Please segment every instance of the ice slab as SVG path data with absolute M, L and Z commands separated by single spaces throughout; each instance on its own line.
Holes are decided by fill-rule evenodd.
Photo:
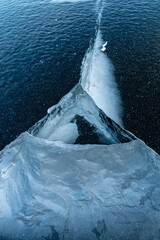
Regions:
M 160 219 L 160 157 L 151 149 L 138 139 L 127 143 L 108 145 L 77 145 L 51 141 L 33 136 L 26 131 L 0 153 L 0 234 L 3 239 L 44 239 L 75 240 L 80 239 L 95 240 L 124 239 L 122 240 L 135 239 L 159 239 Z

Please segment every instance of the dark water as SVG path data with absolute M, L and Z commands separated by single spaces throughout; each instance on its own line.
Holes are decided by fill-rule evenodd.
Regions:
M 95 1 L 68 3 L 54 3 L 50 0 L 9 0 L 11 1 L 1 0 L 0 3 L 0 147 L 1 149 L 18 135 L 22 132 L 26 130 L 42 117 L 46 114 L 47 108 L 57 103 L 63 95 L 67 93 L 79 80 L 82 60 L 86 51 L 89 46 L 90 40 L 95 34 L 95 23 L 96 19 L 95 10 Z M 151 1 L 147 0 L 136 1 L 138 0 L 121 1 L 114 0 L 110 1 L 106 1 L 103 13 L 102 26 L 103 39 L 108 40 L 108 45 L 107 52 L 115 67 L 116 71 L 116 77 L 121 93 L 124 106 L 124 123 L 125 127 L 143 140 L 157 152 L 160 144 L 159 127 L 160 119 L 160 96 L 159 92 L 160 86 L 159 80 L 160 66 L 160 2 L 156 0 Z

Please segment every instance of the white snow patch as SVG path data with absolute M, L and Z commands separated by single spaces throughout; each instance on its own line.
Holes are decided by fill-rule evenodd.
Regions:
M 81 73 L 81 77 L 80 82 L 83 88 L 93 99 L 99 108 L 103 110 L 106 114 L 108 116 L 111 118 L 120 125 L 122 125 L 122 103 L 119 91 L 116 82 L 114 74 L 114 68 L 110 60 L 107 56 L 106 54 L 101 51 L 101 47 L 103 43 L 102 35 L 100 29 L 97 34 L 93 48 L 90 48 L 87 53 L 83 61 Z

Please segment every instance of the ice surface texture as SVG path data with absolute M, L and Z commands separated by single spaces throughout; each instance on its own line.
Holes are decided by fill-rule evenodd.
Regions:
M 160 219 L 160 172 L 159 157 L 154 151 L 149 148 L 140 140 L 135 140 L 128 143 L 108 145 L 79 145 L 67 144 L 60 142 L 55 142 L 35 137 L 26 132 L 23 134 L 1 152 L 1 161 L 0 166 L 1 170 L 0 193 L 0 234 L 11 239 L 45 239 L 88 240 L 101 239 L 105 240 L 110 239 L 159 239 Z
M 32 127 L 29 131 L 22 134 L 13 142 L 0 152 L 0 233 L 1 239 L 26 239 L 79 240 L 101 240 L 120 239 L 124 240 L 137 239 L 160 239 L 160 167 L 159 156 L 133 135 L 120 127 L 103 113 L 95 104 L 89 95 L 78 85 L 57 104 L 48 110 L 48 115 Z M 109 145 L 86 144 L 88 145 L 72 144 L 89 142 Z M 87 140 L 86 132 L 89 128 L 89 136 Z

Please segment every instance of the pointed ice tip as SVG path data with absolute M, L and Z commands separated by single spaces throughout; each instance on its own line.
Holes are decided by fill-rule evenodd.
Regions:
M 98 108 L 94 101 L 82 87 L 79 82 L 71 91 L 62 98 L 58 104 L 49 109 L 48 114 L 31 128 L 29 129 L 29 133 L 37 137 L 54 141 L 62 141 L 66 143 L 74 144 L 104 144 L 109 145 L 111 144 L 128 142 L 136 139 L 132 134 L 126 131 L 117 124 L 105 114 L 102 110 Z
M 65 101 L 67 100 L 66 97 L 67 99 L 68 97 L 68 101 L 70 97 L 70 101 L 74 99 L 76 99 L 76 97 L 83 94 L 84 95 L 88 95 L 81 85 L 80 83 L 77 83 L 71 90 L 68 94 L 61 98 Z M 57 104 L 52 106 L 47 110 L 47 114 L 51 114 L 57 106 Z

